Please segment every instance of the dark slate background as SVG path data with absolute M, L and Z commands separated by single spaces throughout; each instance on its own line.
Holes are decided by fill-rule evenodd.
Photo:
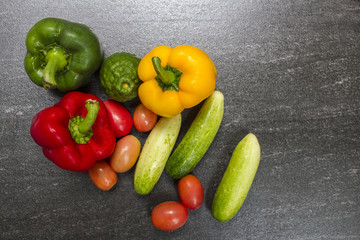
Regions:
M 360 4 L 359 0 L 297 1 L 276 0 L 187 1 L 133 1 L 83 1 L 79 0 L 49 1 L 12 1 L 0 0 L 0 78 L 1 82 L 0 153 L 0 239 L 9 239 L 360 239 L 360 143 L 360 81 Z M 46 159 L 29 134 L 31 119 L 39 111 L 59 101 L 63 94 L 56 91 L 46 91 L 32 83 L 24 71 L 23 60 L 26 50 L 24 42 L 27 32 L 36 22 L 45 17 L 57 17 L 83 23 L 91 27 L 100 39 L 106 56 L 119 51 L 131 52 L 141 58 L 155 46 L 163 44 L 174 47 L 181 44 L 189 44 L 201 48 L 212 58 L 218 69 L 217 89 L 225 94 L 225 112 L 221 127 L 210 149 L 193 172 L 202 181 L 205 192 L 205 202 L 199 210 L 191 211 L 187 223 L 179 230 L 169 233 L 156 230 L 150 223 L 151 210 L 162 201 L 179 200 L 174 182 L 165 172 L 150 195 L 138 196 L 133 189 L 133 171 L 118 175 L 118 184 L 110 192 L 103 192 L 95 187 L 85 173 L 77 173 L 61 170 Z M 258 138 L 262 148 L 261 162 L 252 187 L 244 204 L 236 216 L 227 223 L 219 223 L 211 216 L 210 208 L 213 195 L 236 145 L 249 132 L 253 132 Z M 93 81 L 81 91 L 95 94 L 104 100 L 108 99 L 99 86 L 98 76 L 94 76 Z M 183 113 L 182 138 L 200 106 L 198 106 Z M 132 114 L 139 101 L 135 100 L 124 104 Z M 133 129 L 132 133 L 144 143 L 147 135 L 139 133 Z

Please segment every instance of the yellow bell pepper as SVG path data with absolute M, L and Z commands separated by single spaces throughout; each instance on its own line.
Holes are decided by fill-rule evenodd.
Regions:
M 158 115 L 165 117 L 172 117 L 182 112 L 186 108 L 190 108 L 198 104 L 213 93 L 215 89 L 217 72 L 215 65 L 206 53 L 200 49 L 189 45 L 182 45 L 174 48 L 166 46 L 159 46 L 151 50 L 140 62 L 138 68 L 138 76 L 143 81 L 138 90 L 139 97 L 143 105 Z

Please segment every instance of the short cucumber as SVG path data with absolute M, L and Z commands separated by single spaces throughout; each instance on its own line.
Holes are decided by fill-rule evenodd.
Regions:
M 179 179 L 187 174 L 199 163 L 211 144 L 220 126 L 223 117 L 224 109 L 224 95 L 219 91 L 214 91 L 212 95 L 206 100 L 191 125 L 187 132 L 173 153 L 166 164 L 166 170 L 169 175 L 170 176 L 175 179 Z
M 176 116 L 168 118 L 163 117 L 157 122 L 155 126 L 150 133 L 145 143 L 141 152 L 136 166 L 134 178 L 134 186 L 135 190 L 138 194 L 145 195 L 151 192 L 153 188 L 159 179 L 164 169 L 166 162 L 168 159 L 174 146 L 180 130 L 181 124 L 181 114 L 176 115 Z
M 235 149 L 233 153 L 227 168 L 219 185 L 215 194 L 212 205 L 212 214 L 217 221 L 224 222 L 230 220 L 239 210 L 248 194 L 259 165 L 261 152 L 259 143 L 255 135 L 250 132 L 246 137 L 241 140 Z

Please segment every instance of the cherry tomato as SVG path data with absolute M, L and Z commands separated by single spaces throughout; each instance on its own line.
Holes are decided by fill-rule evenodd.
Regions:
M 143 104 L 139 104 L 141 105 L 138 105 L 134 112 L 133 119 L 135 128 L 140 132 L 147 132 L 151 130 L 153 128 L 157 121 L 157 115 L 150 110 L 146 108 Z
M 133 167 L 137 160 L 139 156 L 141 147 L 141 143 L 140 142 L 135 136 L 131 135 L 127 135 L 119 140 L 116 144 L 115 149 L 113 153 L 110 158 L 110 165 L 115 172 L 121 173 L 125 172 L 129 170 Z
M 133 124 L 133 120 L 131 115 L 129 111 L 120 103 L 114 100 L 105 100 L 104 103 L 108 111 L 108 114 L 110 126 L 113 131 L 115 136 L 117 137 L 121 137 L 126 135 L 130 133 L 132 129 Z
M 180 180 L 178 184 L 178 190 L 180 199 L 184 206 L 192 210 L 198 209 L 201 205 L 203 201 L 204 197 L 204 192 L 203 187 L 200 181 L 193 175 L 189 174 L 181 179 Z
M 88 174 L 90 178 L 95 185 L 102 190 L 106 191 L 110 189 L 116 184 L 117 180 L 117 175 L 107 162 L 103 160 L 99 161 L 97 161 L 93 167 L 89 170 L 88 169 Z
M 188 210 L 181 203 L 173 201 L 169 201 L 158 204 L 153 210 L 151 219 L 153 226 L 161 230 L 166 231 L 172 231 L 177 229 L 181 227 L 186 223 L 188 216 Z

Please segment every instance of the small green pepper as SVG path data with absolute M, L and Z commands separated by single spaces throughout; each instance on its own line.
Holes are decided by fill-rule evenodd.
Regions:
M 46 89 L 51 89 L 56 88 L 63 92 L 74 90 L 87 84 L 91 76 L 100 66 L 103 58 L 103 54 L 101 50 L 99 40 L 89 27 L 82 24 L 67 21 L 62 19 L 52 18 L 45 18 L 36 23 L 30 30 L 27 35 L 26 40 L 27 53 L 24 62 L 26 72 L 32 81 L 38 85 L 42 86 Z
M 138 89 L 142 81 L 138 77 L 137 72 L 138 66 L 140 59 L 133 54 L 122 52 L 120 53 L 116 53 L 112 55 L 105 59 L 100 71 L 100 82 L 102 88 L 109 97 L 117 101 L 122 102 L 128 101 L 133 99 L 138 96 Z

